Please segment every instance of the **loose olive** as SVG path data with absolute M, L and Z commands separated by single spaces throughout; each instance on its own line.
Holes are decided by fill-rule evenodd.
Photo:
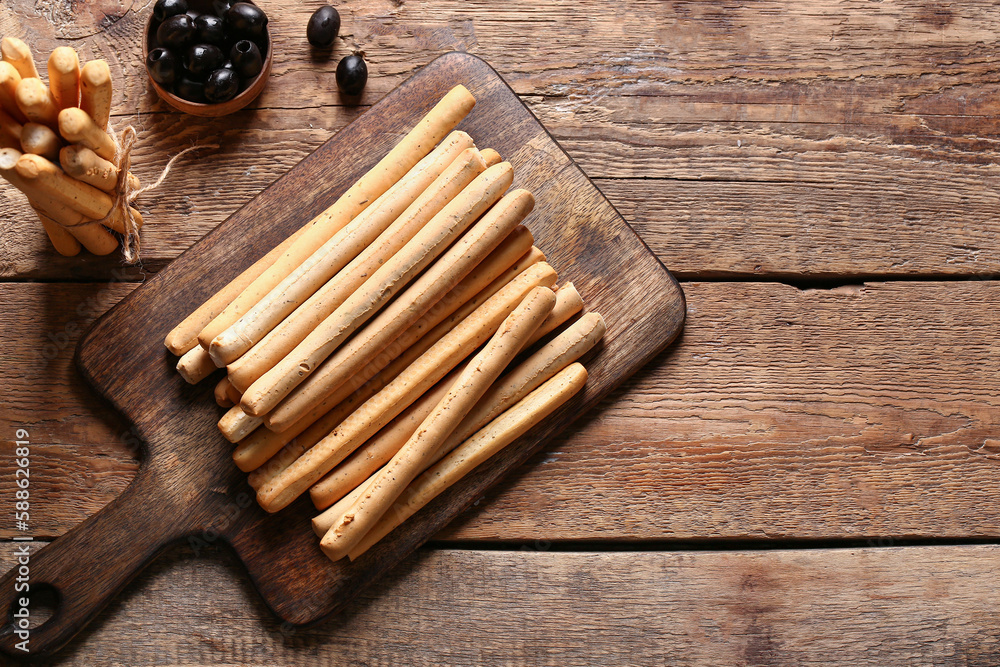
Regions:
M 175 94 L 184 99 L 191 102 L 202 103 L 206 102 L 205 95 L 205 83 L 190 78 L 186 76 L 181 76 L 177 82 L 175 88 Z
M 159 47 L 150 51 L 147 57 L 147 65 L 152 79 L 161 86 L 171 86 L 176 81 L 179 68 L 179 64 L 175 55 L 167 49 Z
M 323 6 L 315 11 L 307 24 L 307 39 L 311 45 L 322 48 L 332 46 L 338 34 L 341 21 L 339 13 L 333 6 Z
M 345 57 L 340 61 L 336 70 L 336 77 L 337 85 L 344 94 L 349 95 L 356 95 L 360 94 L 366 85 L 368 74 L 366 63 L 362 57 L 356 54 L 352 54 Z
M 185 67 L 190 74 L 196 78 L 203 78 L 215 70 L 221 67 L 225 61 L 225 57 L 222 51 L 216 46 L 208 44 L 198 44 L 189 48 L 186 55 Z
M 257 45 L 248 40 L 241 40 L 234 45 L 230 51 L 230 55 L 235 71 L 244 79 L 248 81 L 254 78 L 259 74 L 263 67 L 263 59 L 260 51 Z
M 187 13 L 188 7 L 186 0 L 157 0 L 153 9 L 153 14 L 156 20 L 161 22 L 170 17 L 177 15 Z
M 220 68 L 210 74 L 205 84 L 204 90 L 206 98 L 210 103 L 218 103 L 227 101 L 233 98 L 239 91 L 240 83 L 238 75 L 234 71 L 224 68 Z
M 268 19 L 264 12 L 253 4 L 242 2 L 237 2 L 230 7 L 225 16 L 227 28 L 231 36 L 236 37 L 257 40 L 264 36 Z
M 222 48 L 226 43 L 226 35 L 224 27 L 224 21 L 222 18 L 208 14 L 198 15 L 194 22 L 197 43 L 211 44 Z
M 179 52 L 194 38 L 194 24 L 190 17 L 185 14 L 180 14 L 168 18 L 160 24 L 156 34 L 159 45 Z

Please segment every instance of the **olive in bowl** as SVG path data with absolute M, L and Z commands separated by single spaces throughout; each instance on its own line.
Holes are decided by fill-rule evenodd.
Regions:
M 259 95 L 267 83 L 272 61 L 271 44 L 266 14 L 252 2 L 229 2 L 225 0 L 158 0 L 144 35 L 144 51 L 146 55 L 146 67 L 153 87 L 162 99 L 178 110 L 198 116 L 222 116 L 243 108 Z M 185 6 L 186 12 L 172 14 Z

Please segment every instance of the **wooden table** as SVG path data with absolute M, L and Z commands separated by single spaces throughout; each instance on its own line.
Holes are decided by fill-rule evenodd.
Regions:
M 313 3 L 260 0 L 272 19 L 277 51 L 270 85 L 254 107 L 220 122 L 177 114 L 157 100 L 143 74 L 140 35 L 151 5 L 131 0 L 96 0 L 69 7 L 53 0 L 16 0 L 0 4 L 0 34 L 24 36 L 41 52 L 69 43 L 85 58 L 108 58 L 117 79 L 115 122 L 141 129 L 134 171 L 149 182 L 175 152 L 196 142 L 221 146 L 183 161 L 161 188 L 144 196 L 143 266 L 125 269 L 115 258 L 58 258 L 18 193 L 0 187 L 0 384 L 3 388 L 0 464 L 0 566 L 13 564 L 13 437 L 21 427 L 32 439 L 33 535 L 52 540 L 121 493 L 137 466 L 126 424 L 90 394 L 70 362 L 80 330 L 395 86 L 443 51 L 467 50 L 492 62 L 681 281 L 688 300 L 688 324 L 679 342 L 340 617 L 309 631 L 281 626 L 269 615 L 227 553 L 217 548 L 179 547 L 161 558 L 62 654 L 70 665 L 585 664 L 996 664 L 1000 658 L 992 566 L 1000 563 L 1000 350 L 997 346 L 1000 194 L 999 9 L 993 2 L 744 2 L 374 0 L 342 2 L 343 32 L 332 59 L 313 59 L 303 33 Z M 360 106 L 345 105 L 335 90 L 335 63 L 353 47 L 365 50 L 372 76 Z

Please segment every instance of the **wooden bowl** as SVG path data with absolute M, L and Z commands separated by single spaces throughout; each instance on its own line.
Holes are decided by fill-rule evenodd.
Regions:
M 271 44 L 270 27 L 265 28 L 266 49 L 263 55 L 263 67 L 261 71 L 248 87 L 226 102 L 213 104 L 193 102 L 180 98 L 154 81 L 146 64 L 147 77 L 160 98 L 179 111 L 200 117 L 218 117 L 230 114 L 244 108 L 260 94 L 266 85 L 271 70 L 273 50 Z M 154 29 L 155 18 L 150 14 L 143 37 L 143 61 L 146 62 L 146 56 L 150 50 L 159 46 Z M 205 13 L 211 13 L 211 0 L 188 0 L 190 10 Z M 251 4 L 256 4 L 249 0 L 239 0 Z

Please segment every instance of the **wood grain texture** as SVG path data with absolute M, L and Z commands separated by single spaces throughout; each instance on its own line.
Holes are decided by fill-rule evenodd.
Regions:
M 912 665 L 985 666 L 997 664 L 1000 604 L 983 586 L 983 573 L 1000 564 L 1000 547 L 985 545 L 794 551 L 549 553 L 532 549 L 517 551 L 421 550 L 330 620 L 309 630 L 279 624 L 248 586 L 239 584 L 241 568 L 217 549 L 179 549 L 159 560 L 57 657 L 61 666 L 126 665 L 326 666 L 332 664 L 401 665 L 662 665 Z M 10 563 L 10 543 L 0 546 L 0 563 Z
M 345 605 L 359 590 L 392 568 L 558 431 L 586 411 L 676 337 L 684 317 L 684 298 L 675 281 L 493 70 L 481 60 L 461 53 L 437 59 L 292 170 L 192 249 L 102 317 L 80 342 L 76 362 L 83 374 L 137 429 L 145 456 L 137 477 L 121 496 L 33 558 L 33 572 L 59 590 L 61 601 L 54 618 L 34 632 L 32 654 L 44 655 L 58 648 L 82 628 L 151 557 L 178 538 L 215 533 L 237 550 L 262 596 L 281 618 L 297 624 L 312 622 Z M 305 497 L 281 513 L 268 515 L 253 502 L 244 477 L 231 462 L 231 447 L 216 429 L 218 407 L 208 397 L 211 386 L 188 386 L 173 369 L 175 361 L 162 347 L 163 336 L 197 304 L 329 205 L 457 83 L 467 85 L 478 105 L 460 126 L 484 145 L 493 146 L 517 165 L 513 186 L 532 190 L 540 213 L 527 220 L 536 242 L 564 280 L 573 282 L 588 304 L 608 321 L 608 332 L 587 363 L 591 375 L 586 387 L 537 427 L 478 468 L 357 561 L 332 563 L 320 552 L 308 521 L 314 512 Z M 0 582 L 2 594 L 12 600 L 14 576 L 9 573 Z M 15 637 L 0 635 L 0 650 L 11 653 Z
M 1000 13 L 990 2 L 969 1 L 940 6 L 919 0 L 788 3 L 625 2 L 611 6 L 594 0 L 542 3 L 441 1 L 415 3 L 351 1 L 339 4 L 344 26 L 336 57 L 354 47 L 366 50 L 372 74 L 361 104 L 371 104 L 437 54 L 453 49 L 475 52 L 496 66 L 591 177 L 615 180 L 601 186 L 652 234 L 658 253 L 683 276 L 813 276 L 1000 275 L 995 230 L 998 199 L 997 94 L 1000 89 L 992 36 L 1000 29 Z M 311 6 L 281 2 L 265 3 L 275 16 L 276 62 L 269 86 L 254 107 L 219 124 L 173 114 L 151 91 L 142 69 L 141 32 L 150 7 L 109 0 L 69 18 L 56 2 L 14 3 L 0 7 L 0 34 L 25 34 L 41 53 L 74 36 L 83 58 L 107 57 L 116 77 L 116 121 L 141 128 L 135 171 L 148 183 L 170 155 L 198 140 L 207 143 L 222 135 L 219 153 L 189 158 L 161 190 L 144 195 L 146 271 L 158 270 L 353 118 L 360 109 L 343 106 L 333 79 L 337 58 L 316 58 L 303 38 Z M 4 187 L 0 193 L 0 277 L 99 280 L 117 265 L 115 258 L 55 258 L 25 203 Z M 651 190 L 697 203 L 686 209 L 657 197 L 643 199 Z
M 24 35 L 43 54 L 64 43 L 110 62 L 116 80 L 115 122 L 140 128 L 135 170 L 148 183 L 175 152 L 198 141 L 222 147 L 186 158 L 161 189 L 143 195 L 145 266 L 125 270 L 117 258 L 56 257 L 21 198 L 0 185 L 0 280 L 87 280 L 95 284 L 0 285 L 1 429 L 27 424 L 37 444 L 33 467 L 44 502 L 32 507 L 38 535 L 60 535 L 118 495 L 137 470 L 134 433 L 83 386 L 66 351 L 33 383 L 26 381 L 38 347 L 63 332 L 75 306 L 112 280 L 146 280 L 425 63 L 451 48 L 480 55 L 496 66 L 534 112 L 670 268 L 682 276 L 858 282 L 863 278 L 997 277 L 998 7 L 984 0 L 937 3 L 920 0 L 773 2 L 442 0 L 351 0 L 336 3 L 345 20 L 333 58 L 313 59 L 303 37 L 309 5 L 264 0 L 280 40 L 274 74 L 255 107 L 217 124 L 179 116 L 155 99 L 142 73 L 141 30 L 152 4 L 123 0 L 0 2 L 0 35 Z M 437 539 L 606 539 L 620 548 L 641 548 L 641 539 L 829 537 L 996 537 L 997 369 L 993 348 L 997 282 L 867 285 L 865 291 L 803 292 L 781 285 L 688 284 L 689 326 L 676 347 L 600 406 L 601 413 L 554 442 Z M 649 663 L 696 664 L 997 664 L 994 594 L 986 576 L 996 547 L 937 547 L 880 551 L 645 554 L 528 553 L 420 552 L 335 621 L 294 635 L 283 629 L 246 584 L 244 571 L 227 557 L 163 559 L 63 653 L 66 664 L 432 664 L 445 662 L 567 664 Z M 353 47 L 365 49 L 372 75 L 360 107 L 344 106 L 333 80 L 337 59 Z M 132 290 L 121 284 L 99 298 L 81 326 Z M 10 487 L 9 450 L 0 450 L 0 488 Z M 10 516 L 9 494 L 0 494 L 0 514 Z
M 900 282 L 827 290 L 799 290 L 782 284 L 687 283 L 688 319 L 679 342 L 601 404 L 598 410 L 549 445 L 437 539 L 610 540 L 916 537 L 933 538 L 1000 537 L 998 471 L 1000 447 L 1000 357 L 993 341 L 998 325 L 994 307 L 1000 282 Z M 80 302 L 98 285 L 11 284 L 0 286 L 0 299 L 18 315 L 0 329 L 0 353 L 11 363 L 0 367 L 0 378 L 10 391 L 12 411 L 0 415 L 0 429 L 29 428 L 46 467 L 36 482 L 47 501 L 38 508 L 38 535 L 58 536 L 115 497 L 135 470 L 134 457 L 121 437 L 126 427 L 91 398 L 82 380 L 69 369 L 71 343 L 48 372 L 34 379 L 21 377 L 35 349 L 65 328 L 63 313 L 46 313 L 42 305 Z M 11 456 L 0 449 L 0 480 L 12 478 Z M 121 284 L 97 306 L 102 310 L 133 288 Z M 0 515 L 10 515 L 12 499 L 0 493 Z M 50 331 L 30 325 L 49 316 Z M 0 536 L 12 537 L 11 526 L 0 525 Z

